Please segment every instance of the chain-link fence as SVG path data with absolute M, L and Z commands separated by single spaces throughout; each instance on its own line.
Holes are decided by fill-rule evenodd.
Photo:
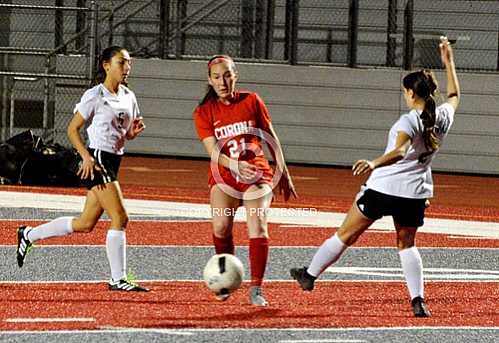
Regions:
M 74 106 L 75 98 L 65 89 L 76 89 L 80 96 L 84 88 L 88 86 L 91 64 L 89 60 L 95 58 L 94 54 L 90 54 L 89 21 L 90 8 L 85 8 L 85 1 L 78 0 L 70 1 L 40 1 L 36 3 L 26 0 L 0 2 L 0 85 L 1 141 L 28 129 L 48 141 L 55 140 L 67 144 L 65 132 L 72 110 L 62 113 L 60 108 L 71 102 Z M 84 56 L 79 58 L 69 58 L 65 55 Z
M 354 67 L 361 66 L 380 66 L 396 68 L 428 67 L 440 68 L 440 60 L 437 48 L 439 36 L 445 34 L 455 43 L 455 52 L 460 70 L 495 71 L 499 69 L 499 1 L 456 0 L 174 0 L 0 0 L 0 103 L 2 140 L 24 128 L 33 128 L 43 136 L 67 143 L 65 131 L 74 105 L 91 81 L 98 52 L 108 45 L 124 45 L 135 57 L 154 58 L 203 58 L 216 54 L 229 54 L 237 59 L 263 62 L 301 64 L 324 64 Z
M 100 45 L 120 44 L 127 47 L 138 56 L 146 57 L 175 58 L 206 57 L 211 55 L 225 53 L 237 58 L 296 64 L 301 63 L 316 64 L 320 63 L 349 66 L 381 66 L 409 68 L 413 66 L 440 67 L 436 46 L 440 35 L 445 34 L 452 40 L 457 42 L 456 53 L 460 58 L 459 67 L 463 70 L 498 70 L 498 39 L 499 1 L 455 0 L 240 0 L 127 0 L 121 1 L 99 1 L 99 8 L 107 13 L 99 16 Z
M 413 64 L 433 68 L 441 66 L 440 58 L 438 54 L 438 37 L 443 34 L 447 35 L 455 44 L 455 52 L 456 58 L 459 62 L 459 68 L 463 70 L 473 70 L 490 71 L 499 69 L 498 49 L 499 25 L 499 1 L 475 1 L 465 0 L 447 1 L 443 0 L 419 1 L 410 0 L 406 6 L 406 11 L 412 11 L 412 25 L 414 44 Z
M 499 1 L 458 0 L 264 0 L 89 0 L 3 0 L 0 24 L 0 45 L 38 51 L 51 50 L 60 46 L 59 53 L 70 54 L 89 54 L 90 42 L 84 31 L 90 29 L 88 25 L 90 12 L 71 8 L 90 9 L 93 2 L 98 10 L 96 28 L 99 38 L 96 42 L 97 49 L 114 44 L 126 46 L 135 56 L 168 58 L 203 57 L 223 53 L 230 54 L 234 57 L 295 63 L 327 63 L 352 66 L 361 65 L 400 67 L 414 64 L 432 66 L 436 64 L 433 48 L 441 34 L 447 34 L 450 39 L 458 42 L 457 49 L 464 61 L 463 69 L 496 70 L 498 59 L 498 27 Z M 62 7 L 48 9 L 53 5 Z M 34 62 L 32 66 L 43 65 Z

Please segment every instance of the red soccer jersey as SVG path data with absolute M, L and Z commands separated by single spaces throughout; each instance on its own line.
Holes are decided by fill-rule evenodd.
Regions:
M 221 152 L 233 159 L 247 161 L 257 167 L 263 173 L 259 183 L 272 183 L 272 171 L 264 155 L 261 140 L 256 130 L 260 129 L 268 134 L 271 121 L 270 115 L 263 101 L 256 93 L 240 91 L 235 93 L 235 97 L 231 103 L 227 105 L 215 99 L 211 99 L 205 103 L 196 107 L 194 114 L 194 119 L 197 132 L 201 141 L 208 137 L 213 136 L 221 147 Z M 241 185 L 228 169 L 219 165 L 219 169 L 225 182 L 241 191 L 250 187 Z M 213 172 L 210 167 L 209 174 L 209 182 L 210 186 L 217 183 L 213 176 Z

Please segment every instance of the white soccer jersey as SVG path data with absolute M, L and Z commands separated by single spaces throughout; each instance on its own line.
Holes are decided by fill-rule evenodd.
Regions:
M 84 93 L 79 103 L 75 105 L 74 114 L 78 111 L 89 124 L 87 131 L 89 138 L 89 147 L 120 155 L 122 155 L 127 132 L 131 126 L 133 119 L 139 116 L 139 110 L 134 92 L 122 85 L 119 86 L 119 90 L 117 96 L 108 91 L 103 84 L 99 84 L 88 90 Z
M 433 184 L 431 170 L 431 163 L 438 151 L 438 148 L 432 155 L 427 155 L 428 151 L 425 146 L 422 134 L 424 130 L 424 126 L 420 117 L 421 111 L 412 110 L 412 111 L 401 116 L 397 122 L 390 129 L 387 146 L 385 152 L 386 153 L 394 149 L 398 132 L 402 131 L 408 134 L 411 138 L 412 142 L 404 158 L 393 164 L 375 169 L 371 174 L 366 183 L 367 187 L 374 190 L 382 193 L 401 197 L 421 199 L 422 198 L 429 198 L 433 196 Z M 436 108 L 436 121 L 435 126 L 437 130 L 441 143 L 446 136 L 453 122 L 454 116 L 454 109 L 449 103 L 445 103 Z

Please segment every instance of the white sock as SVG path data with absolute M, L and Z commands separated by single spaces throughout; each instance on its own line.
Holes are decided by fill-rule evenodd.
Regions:
M 110 266 L 112 279 L 115 281 L 126 278 L 126 238 L 125 231 L 118 230 L 114 229 L 109 229 L 107 233 L 106 242 L 106 251 Z
M 67 235 L 73 232 L 72 227 L 72 221 L 74 217 L 61 217 L 53 220 L 49 222 L 36 227 L 28 231 L 26 235 L 30 242 L 34 242 L 38 240 L 52 237 L 63 236 Z
M 422 261 L 421 257 L 417 248 L 415 246 L 399 251 L 399 254 L 406 282 L 410 294 L 411 300 L 418 296 L 424 298 L 423 268 Z
M 334 236 L 328 239 L 320 246 L 318 250 L 315 254 L 310 265 L 306 271 L 311 275 L 317 277 L 328 267 L 339 259 L 342 254 L 348 246 L 343 243 L 337 236 L 337 233 Z

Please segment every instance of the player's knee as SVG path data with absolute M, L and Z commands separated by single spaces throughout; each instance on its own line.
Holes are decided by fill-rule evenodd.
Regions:
M 230 224 L 223 221 L 217 221 L 212 223 L 213 231 L 214 235 L 217 237 L 222 238 L 230 236 L 232 232 Z

